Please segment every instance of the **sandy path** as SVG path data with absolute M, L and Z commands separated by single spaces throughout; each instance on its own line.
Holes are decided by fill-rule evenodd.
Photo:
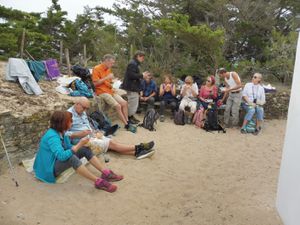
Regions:
M 156 132 L 150 132 L 139 127 L 138 134 L 132 134 L 120 129 L 115 139 L 125 143 L 137 143 L 141 141 L 156 140 L 156 153 L 152 158 L 138 161 L 130 157 L 111 154 L 109 166 L 125 175 L 125 180 L 118 183 L 118 192 L 111 194 L 94 189 L 90 183 L 77 175 L 72 176 L 66 184 L 49 185 L 38 182 L 21 167 L 17 167 L 17 175 L 20 184 L 20 188 L 15 188 L 8 173 L 0 177 L 0 225 L 38 224 L 49 225 L 96 225 L 100 224 L 121 225 L 159 225 L 199 225 L 282 225 L 275 208 L 276 190 L 285 130 L 286 120 L 280 120 L 266 121 L 263 133 L 258 136 L 240 134 L 238 130 L 232 129 L 225 134 L 207 133 L 192 126 L 176 126 L 168 120 L 164 123 L 158 123 Z

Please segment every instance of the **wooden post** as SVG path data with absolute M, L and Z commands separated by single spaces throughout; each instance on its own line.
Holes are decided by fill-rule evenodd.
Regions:
M 65 50 L 65 55 L 67 64 L 68 72 L 68 76 L 71 76 L 71 68 L 69 54 L 69 50 L 67 47 Z
M 84 67 L 87 67 L 87 63 L 86 52 L 86 44 L 84 44 L 83 47 L 83 57 Z
M 22 58 L 23 58 L 24 50 L 25 36 L 26 29 L 24 27 L 23 30 L 21 43 L 20 56 Z
M 59 64 L 62 65 L 63 61 L 63 42 L 61 39 L 60 44 L 60 57 Z

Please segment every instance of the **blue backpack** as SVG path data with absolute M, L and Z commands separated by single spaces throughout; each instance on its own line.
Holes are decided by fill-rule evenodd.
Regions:
M 84 82 L 78 79 L 74 80 L 70 85 L 70 86 L 73 90 L 74 91 L 69 94 L 72 96 L 83 96 L 89 98 L 93 98 L 93 93 Z

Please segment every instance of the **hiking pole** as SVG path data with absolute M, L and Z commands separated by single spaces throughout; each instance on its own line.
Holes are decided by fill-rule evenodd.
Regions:
M 15 182 L 17 188 L 19 185 L 16 178 L 15 174 L 14 169 L 10 160 L 5 144 L 3 140 L 3 138 L 0 130 L 0 135 L 2 144 L 4 148 L 6 155 L 9 165 L 10 171 L 12 175 L 12 181 Z

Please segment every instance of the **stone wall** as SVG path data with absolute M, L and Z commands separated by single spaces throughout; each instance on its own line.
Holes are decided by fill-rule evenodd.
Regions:
M 18 164 L 24 159 L 33 157 L 37 150 L 39 141 L 44 132 L 46 131 L 49 126 L 49 119 L 51 115 L 54 110 L 65 110 L 73 105 L 73 99 L 64 99 L 57 103 L 55 109 L 47 109 L 47 107 L 43 110 L 39 112 L 32 113 L 31 115 L 24 116 L 19 114 L 15 114 L 9 110 L 0 112 L 0 130 L 7 150 L 9 154 L 10 159 L 14 165 Z M 0 146 L 0 174 L 8 169 L 8 163 L 3 146 L 1 141 Z M 108 107 L 103 103 L 101 105 L 105 112 L 112 120 L 116 120 L 116 114 L 113 109 Z M 91 109 L 92 110 L 96 109 L 96 104 L 92 100 Z
M 264 107 L 265 113 L 265 118 L 268 119 L 286 119 L 287 117 L 288 108 L 289 104 L 290 96 L 290 92 L 288 91 L 280 91 L 282 92 L 267 93 L 266 96 L 266 103 Z

